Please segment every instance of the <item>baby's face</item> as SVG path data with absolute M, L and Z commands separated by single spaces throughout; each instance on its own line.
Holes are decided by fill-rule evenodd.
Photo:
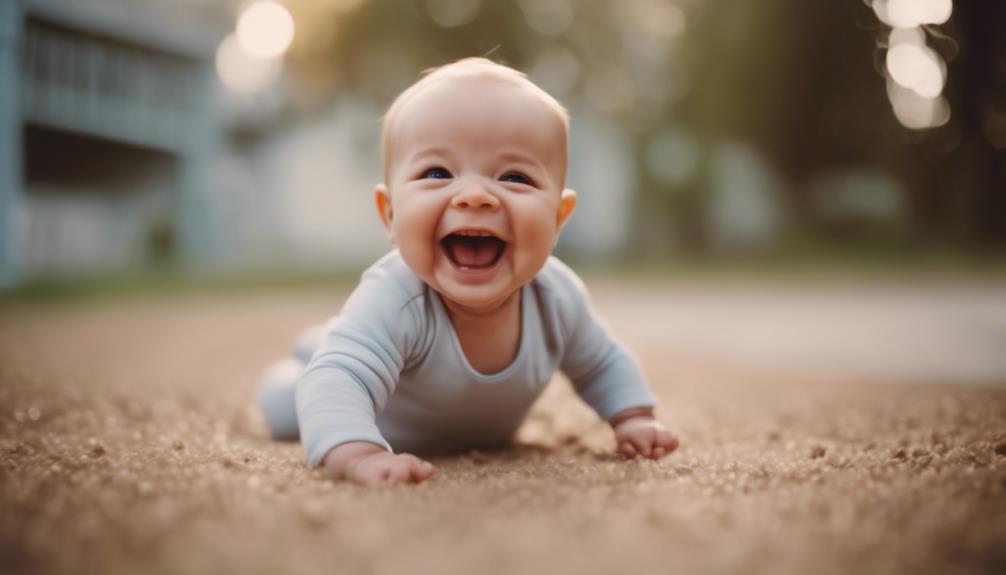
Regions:
M 565 129 L 556 112 L 523 86 L 491 77 L 439 79 L 403 103 L 388 134 L 387 186 L 377 186 L 376 200 L 390 238 L 412 270 L 447 301 L 471 311 L 490 310 L 502 304 L 541 269 L 554 246 L 560 227 L 575 207 L 575 193 L 562 189 L 565 167 Z

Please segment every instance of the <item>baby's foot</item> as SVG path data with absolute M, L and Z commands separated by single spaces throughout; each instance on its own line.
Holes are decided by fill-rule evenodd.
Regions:
M 295 385 L 304 370 L 304 364 L 295 358 L 288 358 L 275 362 L 264 374 L 259 385 L 258 401 L 272 437 L 279 440 L 296 440 L 300 436 L 295 403 Z

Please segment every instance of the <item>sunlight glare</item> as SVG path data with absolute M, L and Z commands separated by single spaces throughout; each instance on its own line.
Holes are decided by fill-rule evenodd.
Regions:
M 951 0 L 874 0 L 872 6 L 879 19 L 892 27 L 909 28 L 927 24 L 942 24 L 948 21 L 952 13 L 953 8 Z
M 250 93 L 261 90 L 276 80 L 279 76 L 282 69 L 282 61 L 277 58 L 258 58 L 246 53 L 233 34 L 228 36 L 221 42 L 216 53 L 215 63 L 218 74 L 225 86 L 237 92 Z
M 282 5 L 272 0 L 258 0 L 246 8 L 241 14 L 238 21 L 236 32 L 237 39 L 241 46 L 249 55 L 259 58 L 272 58 L 280 56 L 288 49 L 292 42 L 295 30 L 293 18 L 288 10 Z
M 903 87 L 911 89 L 923 97 L 932 98 L 939 96 L 943 89 L 945 77 L 942 61 L 938 54 L 927 47 L 911 43 L 899 43 L 888 50 L 886 60 L 886 67 L 892 79 Z
M 910 129 L 926 129 L 938 127 L 947 123 L 950 118 L 950 109 L 946 99 L 941 96 L 933 98 L 923 97 L 913 90 L 905 88 L 892 81 L 888 81 L 888 94 L 896 117 L 902 125 Z

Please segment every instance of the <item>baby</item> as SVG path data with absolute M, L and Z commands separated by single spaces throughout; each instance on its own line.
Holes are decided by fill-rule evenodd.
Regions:
M 306 364 L 273 368 L 263 381 L 259 399 L 274 436 L 301 436 L 310 465 L 321 465 L 329 476 L 365 484 L 419 483 L 435 474 L 435 466 L 409 453 L 441 452 L 506 444 L 557 369 L 564 371 L 581 397 L 612 426 L 621 455 L 657 459 L 677 448 L 678 440 L 653 417 L 654 399 L 636 363 L 608 334 L 589 306 L 584 285 L 570 269 L 549 254 L 576 204 L 576 193 L 565 188 L 569 116 L 559 103 L 517 71 L 482 58 L 469 58 L 432 70 L 395 99 L 383 121 L 384 182 L 374 189 L 376 208 L 394 249 L 364 272 L 360 284 L 314 344 L 309 336 L 298 354 Z

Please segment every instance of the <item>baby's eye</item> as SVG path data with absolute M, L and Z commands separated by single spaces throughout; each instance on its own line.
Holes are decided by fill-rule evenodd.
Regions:
M 500 177 L 500 181 L 506 182 L 517 183 L 526 185 L 530 186 L 534 186 L 533 181 L 528 177 L 523 174 L 516 172 L 511 171 L 506 173 Z
M 422 175 L 420 179 L 448 179 L 452 178 L 452 174 L 447 170 L 441 167 L 435 167 L 427 169 Z

